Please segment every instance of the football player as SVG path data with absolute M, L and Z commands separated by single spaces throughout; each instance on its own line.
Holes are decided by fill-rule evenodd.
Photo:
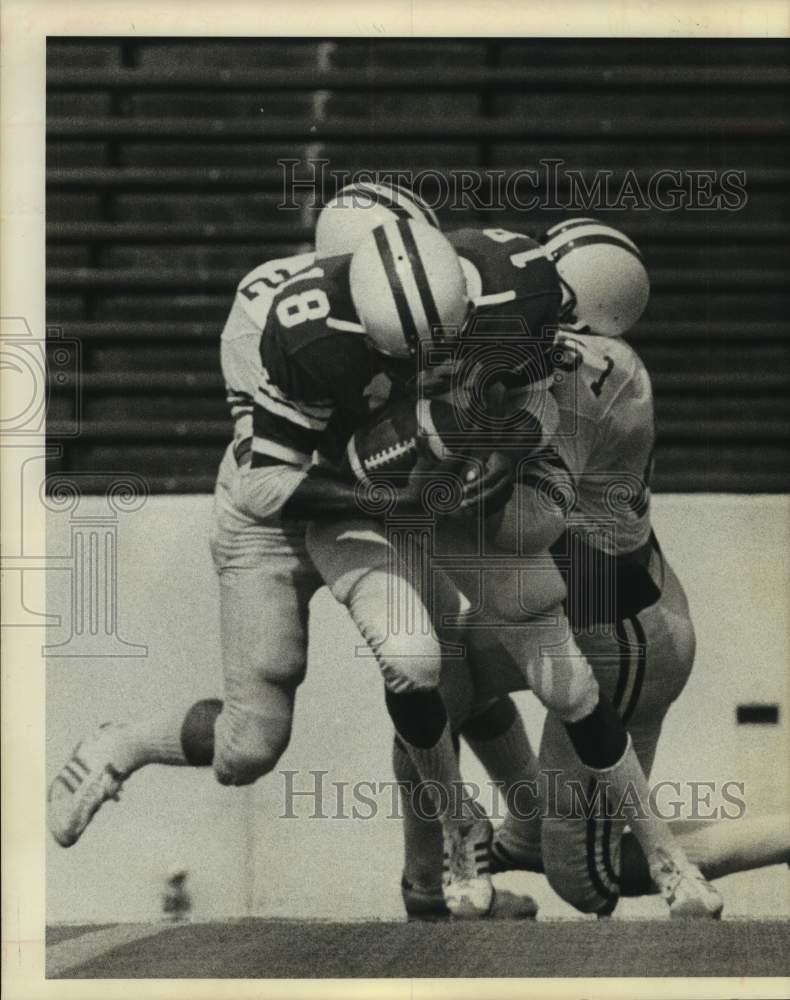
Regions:
M 352 255 L 316 260 L 307 254 L 263 265 L 241 282 L 222 336 L 222 362 L 234 424 L 234 440 L 221 462 L 215 494 L 211 547 L 220 582 L 221 633 L 225 698 L 204 700 L 182 713 L 131 726 L 106 725 L 76 748 L 49 788 L 49 823 L 54 836 L 64 847 L 74 844 L 103 802 L 116 797 L 126 776 L 148 763 L 213 767 L 220 783 L 246 785 L 272 770 L 289 741 L 296 689 L 305 675 L 308 601 L 322 581 L 304 550 L 305 519 L 358 512 L 359 491 L 313 461 L 313 453 L 330 456 L 367 411 L 366 388 L 400 350 L 407 358 L 416 352 L 419 341 L 439 326 L 458 330 L 469 314 L 466 285 L 454 250 L 434 226 L 412 220 L 418 209 L 410 199 L 403 219 L 403 198 L 395 195 L 386 211 L 394 219 L 373 230 L 371 245 Z M 388 703 L 398 728 L 401 717 L 411 719 L 409 733 L 417 732 L 419 694 L 409 670 L 430 677 L 435 653 L 391 667 L 386 635 L 373 643 L 388 685 Z M 460 510 L 477 505 L 483 496 L 509 487 L 509 467 L 492 463 L 482 476 L 461 482 Z M 475 858 L 476 817 L 449 820 L 461 856 L 456 883 L 464 884 L 463 858 Z M 420 468 L 395 495 L 401 510 L 421 510 L 423 481 Z M 385 294 L 397 302 L 399 327 L 378 324 L 379 301 Z M 441 718 L 442 707 L 434 691 L 430 710 Z M 410 711 L 396 711 L 399 695 L 407 700 Z M 366 266 L 362 256 L 375 253 L 375 266 Z M 490 902 L 490 879 L 481 880 Z
M 629 733 L 620 759 L 589 766 L 569 729 L 551 712 L 546 720 L 541 750 L 542 766 L 563 772 L 556 803 L 544 820 L 522 823 L 510 815 L 495 839 L 493 854 L 498 868 L 525 866 L 540 857 L 553 888 L 582 912 L 610 913 L 618 899 L 618 853 L 625 822 L 622 815 L 568 819 L 572 780 L 580 781 L 591 798 L 601 789 L 613 799 L 612 775 L 631 756 L 649 776 L 664 715 L 687 681 L 694 657 L 694 633 L 683 588 L 661 553 L 650 525 L 650 482 L 654 439 L 652 393 L 649 378 L 636 353 L 618 338 L 640 315 L 648 296 L 647 278 L 637 247 L 616 229 L 587 220 L 572 220 L 549 230 L 544 243 L 564 283 L 563 319 L 571 326 L 557 335 L 556 375 L 551 390 L 560 418 L 553 446 L 542 456 L 532 456 L 520 469 L 521 484 L 505 512 L 497 541 L 509 550 L 540 551 L 548 542 L 567 583 L 567 613 L 579 647 Z M 639 840 L 653 880 L 676 915 L 719 915 L 722 901 L 663 825 L 650 815 L 648 789 L 632 765 L 630 778 L 641 806 L 630 818 L 631 829 Z M 537 771 L 521 726 L 502 739 L 494 708 L 492 718 L 490 755 L 513 753 L 524 773 Z M 478 738 L 485 735 L 485 719 L 477 719 Z
M 481 712 L 476 689 L 476 673 L 464 665 L 442 673 L 442 693 L 455 729 L 488 767 L 506 796 L 511 824 L 518 814 L 526 829 L 538 835 L 523 846 L 519 860 L 497 852 L 494 857 L 493 871 L 522 870 L 545 874 L 540 838 L 541 792 L 566 780 L 552 760 L 541 761 L 549 771 L 543 775 L 529 744 L 518 709 L 508 694 L 497 697 L 494 719 L 491 706 Z M 779 864 L 790 864 L 790 819 L 785 813 L 712 822 L 677 820 L 669 822 L 673 835 L 688 858 L 709 879 L 718 879 L 731 874 Z M 439 825 L 424 804 L 418 775 L 407 753 L 396 738 L 393 745 L 393 769 L 398 780 L 403 820 L 404 858 L 400 891 L 409 920 L 438 920 L 450 917 L 441 890 L 442 837 Z M 630 831 L 625 831 L 619 844 L 618 891 L 620 897 L 646 896 L 660 892 L 641 844 Z M 528 897 L 515 898 L 497 888 L 495 899 L 502 902 L 501 916 L 524 919 L 534 916 L 538 909 Z M 524 687 L 505 674 L 500 679 L 504 689 Z
M 603 333 L 622 332 L 634 323 L 646 305 L 650 286 L 638 252 L 631 242 L 609 226 L 606 232 L 585 220 L 582 229 L 566 242 L 582 251 L 583 260 L 554 245 L 544 248 L 525 235 L 500 229 L 464 230 L 447 234 L 462 259 L 472 301 L 476 305 L 475 328 L 480 329 L 480 318 L 493 316 L 491 353 L 496 354 L 503 330 L 515 319 L 534 347 L 521 365 L 510 365 L 506 374 L 496 373 L 498 379 L 511 387 L 516 410 L 534 406 L 535 386 L 551 370 L 543 334 L 559 311 L 565 322 L 594 322 Z M 631 789 L 638 789 L 641 801 L 648 797 L 645 779 L 629 735 L 606 691 L 602 692 L 590 667 L 569 636 L 564 641 L 558 637 L 552 655 L 543 656 L 535 648 L 535 628 L 509 632 L 526 645 L 517 657 L 527 673 L 530 684 L 564 730 L 581 762 L 594 770 L 621 797 Z M 672 912 L 706 915 L 720 911 L 720 900 L 685 857 L 673 839 L 667 826 L 648 814 L 632 824 L 665 887 L 672 883 Z M 593 282 L 602 247 L 605 254 L 614 255 L 618 280 L 608 273 L 605 294 Z M 348 592 L 336 593 L 330 567 L 321 567 L 324 577 L 339 600 L 347 601 Z M 566 370 L 577 365 L 561 352 L 550 363 Z M 591 391 L 597 399 L 610 372 L 599 373 Z M 451 534 L 457 551 L 464 550 L 457 529 Z M 532 527 L 533 538 L 545 518 L 537 517 Z M 560 636 L 568 624 L 561 616 L 558 620 Z M 518 400 L 525 387 L 530 399 Z M 488 637 L 490 629 L 471 634 Z M 514 587 L 506 585 L 499 589 L 507 594 Z M 328 525 L 321 527 L 322 534 L 332 530 Z M 318 566 L 322 557 L 313 554 Z

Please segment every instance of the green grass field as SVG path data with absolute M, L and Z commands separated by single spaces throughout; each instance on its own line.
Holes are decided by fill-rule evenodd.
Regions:
M 234 921 L 176 925 L 160 924 L 123 924 L 104 926 L 53 926 L 47 932 L 47 976 L 54 978 L 278 978 L 415 977 L 790 976 L 790 922 L 733 920 L 719 922 L 645 921 L 596 921 L 439 923 L 372 922 L 344 923 L 246 919 Z

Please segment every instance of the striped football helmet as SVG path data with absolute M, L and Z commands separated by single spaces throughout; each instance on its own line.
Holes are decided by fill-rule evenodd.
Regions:
M 563 298 L 560 310 L 560 322 L 574 326 L 578 331 L 613 337 L 622 335 L 636 323 L 647 305 L 650 289 L 649 280 L 639 248 L 618 229 L 589 218 L 577 218 L 562 222 L 548 229 L 541 241 L 556 267 L 563 289 Z
M 377 227 L 365 237 L 354 252 L 350 266 L 350 285 L 351 297 L 367 336 L 378 351 L 392 357 L 408 358 L 415 355 L 420 341 L 458 335 L 472 312 L 466 284 L 458 256 L 449 241 L 436 229 L 414 219 L 386 223 Z
M 375 227 L 387 222 L 401 220 L 412 220 L 426 223 L 438 229 L 439 223 L 434 211 L 414 193 L 400 186 L 359 182 L 345 186 L 319 213 L 315 232 L 316 254 L 319 259 L 353 252 L 362 239 Z

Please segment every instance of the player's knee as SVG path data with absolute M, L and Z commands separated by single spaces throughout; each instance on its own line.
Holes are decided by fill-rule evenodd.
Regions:
M 581 913 L 593 913 L 604 917 L 613 911 L 619 899 L 619 862 L 612 849 L 618 847 L 611 837 L 611 829 L 607 830 L 606 821 L 596 818 L 550 819 L 543 820 L 541 847 L 545 874 L 551 887 L 562 899 Z
M 236 717 L 230 725 L 223 724 L 224 713 L 216 720 L 215 739 L 214 772 L 219 784 L 238 786 L 251 784 L 274 769 L 288 745 L 291 727 L 290 720 L 282 719 L 270 719 L 249 715 Z
M 527 672 L 530 686 L 543 705 L 558 716 L 564 722 L 576 722 L 590 714 L 598 702 L 600 694 L 598 684 L 589 662 L 570 640 L 558 650 L 537 657 L 529 663 Z
M 419 637 L 412 635 L 404 636 L 389 636 L 382 642 L 372 647 L 379 665 L 386 687 L 395 694 L 434 690 L 438 688 L 441 675 L 441 654 L 437 640 L 432 637 Z
M 349 594 L 347 604 L 352 618 L 378 663 L 387 687 L 395 693 L 402 693 L 437 689 L 439 684 L 442 661 L 440 645 L 425 607 L 416 592 L 410 589 L 408 583 L 395 575 L 379 570 L 372 570 L 356 582 Z

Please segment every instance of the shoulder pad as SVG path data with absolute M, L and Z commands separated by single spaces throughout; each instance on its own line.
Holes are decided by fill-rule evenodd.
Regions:
M 539 332 L 532 327 L 554 324 L 561 296 L 561 289 L 556 269 L 542 246 L 525 234 L 495 228 L 475 229 L 467 228 L 448 233 L 448 238 L 458 253 L 467 278 L 470 295 L 479 312 L 495 312 L 504 316 L 509 312 L 523 316 L 532 334 Z

